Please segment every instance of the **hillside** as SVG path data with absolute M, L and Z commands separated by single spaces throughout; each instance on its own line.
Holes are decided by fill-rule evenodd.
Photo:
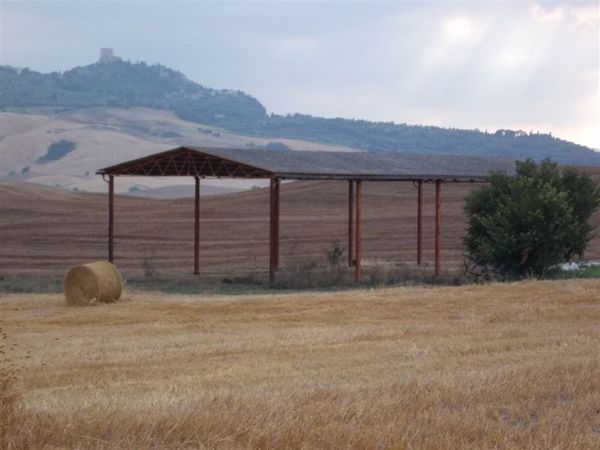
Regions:
M 19 70 L 6 66 L 0 68 L 0 108 L 15 107 L 33 107 L 38 106 L 53 107 L 84 108 L 101 106 L 126 108 L 136 106 L 173 110 L 181 118 L 193 118 L 196 122 L 223 125 L 249 122 L 265 117 L 267 111 L 257 100 L 241 92 L 209 89 L 189 80 L 182 74 L 160 65 L 149 66 L 144 63 L 132 63 L 116 60 L 110 63 L 98 63 L 73 69 L 62 73 L 41 74 L 27 69 Z
M 148 65 L 144 63 L 131 63 L 117 59 L 113 62 L 97 63 L 72 69 L 63 73 L 42 74 L 26 69 L 18 69 L 6 66 L 0 68 L 0 110 L 26 113 L 32 108 L 46 107 L 52 112 L 95 107 L 126 108 L 141 107 L 170 110 L 181 119 L 227 130 L 233 133 L 253 137 L 298 139 L 371 151 L 397 151 L 458 154 L 483 154 L 504 156 L 516 159 L 532 158 L 536 159 L 551 158 L 562 164 L 591 165 L 600 166 L 600 154 L 586 147 L 555 138 L 551 135 L 508 130 L 499 130 L 493 133 L 428 126 L 372 122 L 339 118 L 329 119 L 297 114 L 284 116 L 267 113 L 266 108 L 256 99 L 240 91 L 218 90 L 208 88 L 189 80 L 182 74 L 160 65 Z M 163 137 L 176 137 L 167 130 Z
M 260 147 L 277 145 L 296 150 L 324 150 L 349 151 L 353 149 L 290 139 L 275 139 L 244 136 L 211 126 L 198 124 L 180 119 L 172 111 L 147 108 L 110 108 L 98 107 L 53 113 L 40 108 L 30 109 L 27 115 L 0 111 L 0 180 L 28 182 L 66 189 L 93 192 L 105 192 L 106 186 L 100 177 L 95 175 L 96 169 L 184 144 L 203 146 Z M 192 180 L 185 178 L 174 178 L 124 177 L 117 185 L 118 192 L 129 192 L 133 194 L 157 197 L 182 196 L 182 189 L 191 186 Z M 203 184 L 203 194 L 248 189 L 255 185 L 262 185 L 260 180 L 206 180 Z M 75 149 L 53 160 L 43 159 L 51 147 L 61 142 L 73 142 Z

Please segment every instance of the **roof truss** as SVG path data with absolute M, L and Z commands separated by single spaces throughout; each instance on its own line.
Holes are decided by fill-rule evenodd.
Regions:
M 270 178 L 272 173 L 263 169 L 201 152 L 183 147 L 152 155 L 99 170 L 97 174 L 108 175 L 157 176 L 187 176 L 241 178 Z

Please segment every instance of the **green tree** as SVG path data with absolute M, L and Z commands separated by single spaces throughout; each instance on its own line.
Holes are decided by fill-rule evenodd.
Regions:
M 588 176 L 572 168 L 559 168 L 556 163 L 546 160 L 538 164 L 529 160 L 517 163 L 515 177 L 498 172 L 492 176 L 489 184 L 471 194 L 466 200 L 465 209 L 469 222 L 468 232 L 465 241 L 469 259 L 477 265 L 489 268 L 500 274 L 515 277 L 543 274 L 550 266 L 582 256 L 587 244 L 594 235 L 594 228 L 589 222 L 590 217 L 600 205 L 600 187 Z

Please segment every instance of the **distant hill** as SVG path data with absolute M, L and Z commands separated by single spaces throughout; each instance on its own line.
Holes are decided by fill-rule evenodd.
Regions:
M 508 130 L 499 130 L 493 133 L 428 126 L 375 122 L 337 118 L 329 119 L 297 114 L 284 116 L 267 113 L 266 109 L 257 99 L 240 91 L 220 90 L 211 89 L 191 81 L 182 74 L 161 65 L 148 65 L 142 62 L 132 63 L 117 59 L 111 62 L 97 63 L 72 69 L 62 73 L 43 74 L 26 69 L 18 69 L 7 66 L 0 67 L 0 110 L 18 112 L 32 108 L 47 107 L 55 110 L 74 110 L 93 107 L 127 108 L 142 107 L 171 110 L 180 118 L 191 122 L 218 127 L 234 133 L 250 136 L 299 139 L 372 151 L 397 151 L 425 153 L 476 154 L 498 155 L 518 159 L 531 158 L 539 160 L 547 157 L 564 164 L 589 165 L 600 166 L 600 154 L 586 147 L 545 134 Z
M 97 63 L 82 67 L 77 67 L 63 73 L 54 72 L 49 74 L 43 74 L 25 69 L 17 69 L 5 66 L 0 68 L 0 108 L 23 107 L 37 107 L 42 106 L 75 109 L 104 106 L 124 108 L 138 106 L 173 110 L 179 116 L 187 119 L 193 117 L 195 122 L 226 126 L 236 123 L 251 123 L 266 117 L 266 110 L 255 98 L 238 91 L 214 90 L 188 80 L 184 75 L 161 65 L 149 65 L 116 60 L 109 63 Z
M 57 112 L 41 108 L 27 108 L 27 114 L 0 111 L 0 180 L 23 181 L 71 190 L 105 192 L 106 184 L 94 173 L 101 168 L 185 144 L 212 147 L 262 148 L 301 150 L 357 151 L 350 148 L 300 140 L 276 138 L 249 137 L 227 131 L 222 128 L 186 121 L 176 116 L 172 110 L 141 107 L 121 108 L 96 107 Z M 165 197 L 165 187 L 170 194 L 193 181 L 173 177 L 125 177 L 116 184 L 116 192 Z M 225 192 L 225 188 L 248 189 L 260 183 L 256 180 L 225 180 L 207 179 L 203 184 L 203 192 Z

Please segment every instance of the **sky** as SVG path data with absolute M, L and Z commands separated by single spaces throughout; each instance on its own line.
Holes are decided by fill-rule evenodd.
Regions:
M 0 63 L 44 72 L 61 71 L 97 61 L 100 47 L 112 47 L 117 55 L 132 61 L 160 63 L 180 71 L 189 78 L 208 87 L 241 90 L 257 98 L 270 112 L 279 114 L 296 113 L 493 131 L 504 128 L 544 132 L 600 150 L 600 2 L 499 1 L 341 2 L 61 1 L 0 1 Z

